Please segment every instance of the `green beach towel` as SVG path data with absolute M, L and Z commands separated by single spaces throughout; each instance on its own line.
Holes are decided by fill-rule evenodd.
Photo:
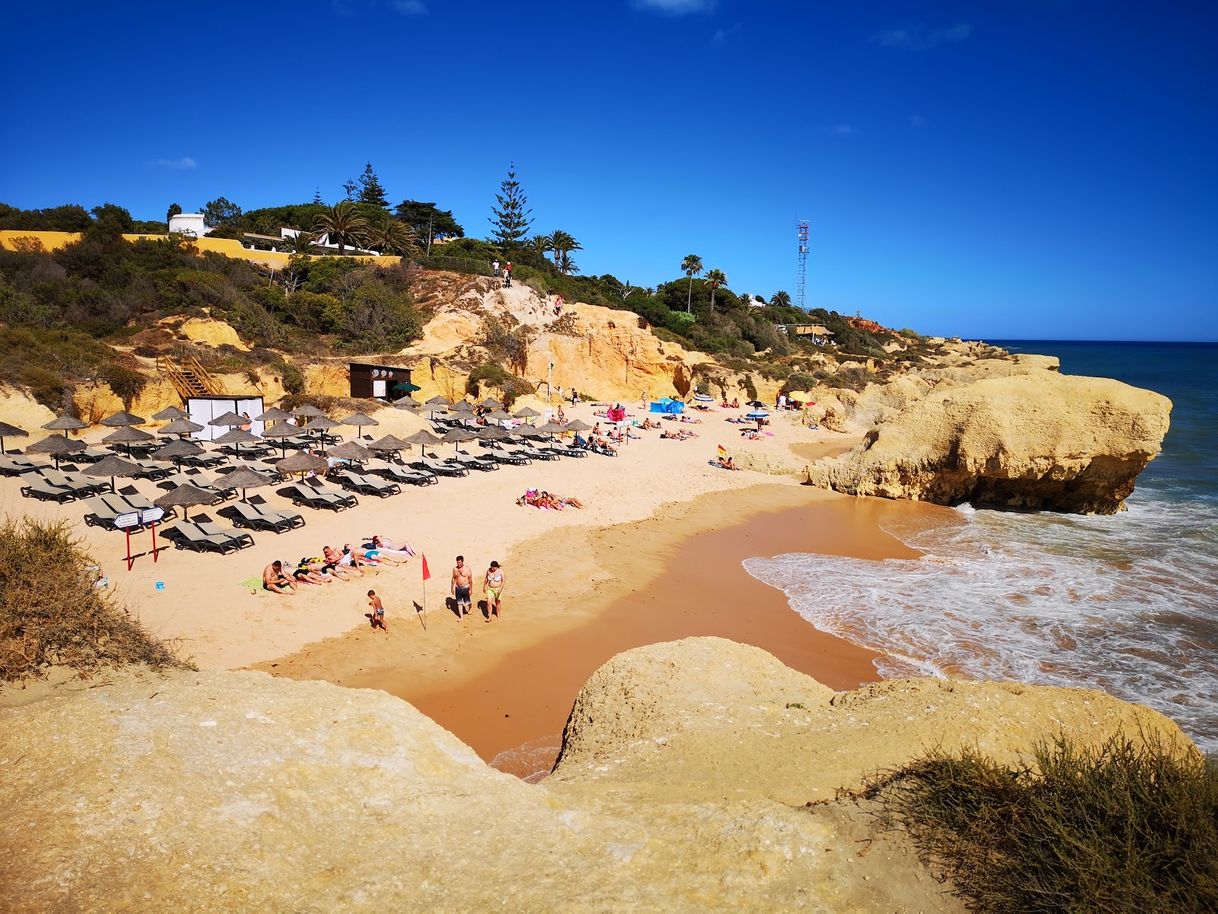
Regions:
M 261 594 L 265 592 L 262 587 L 262 580 L 261 576 L 255 576 L 236 582 L 242 587 L 252 591 L 256 594 Z

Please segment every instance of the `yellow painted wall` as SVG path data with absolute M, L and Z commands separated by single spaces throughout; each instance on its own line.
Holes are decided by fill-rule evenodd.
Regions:
M 192 241 L 201 252 L 211 251 L 225 256 L 279 269 L 287 265 L 290 255 L 282 252 L 254 250 L 245 249 L 236 239 L 228 239 L 203 237 Z M 0 247 L 15 250 L 18 245 L 14 244 L 15 239 L 30 238 L 38 240 L 46 251 L 54 251 L 80 239 L 80 233 L 45 231 L 0 230 Z M 388 255 L 379 257 L 361 256 L 352 259 L 383 265 L 395 265 L 400 261 L 400 257 Z M 168 235 L 124 234 L 124 240 L 163 240 Z

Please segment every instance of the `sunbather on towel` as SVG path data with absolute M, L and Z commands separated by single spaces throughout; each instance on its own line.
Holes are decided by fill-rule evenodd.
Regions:
M 302 557 L 292 576 L 297 582 L 313 584 L 327 584 L 334 580 L 332 576 L 324 572 L 325 563 L 315 561 L 308 557 Z
M 375 562 L 395 565 L 404 564 L 410 556 L 403 554 L 395 555 L 393 550 L 382 549 L 376 544 L 374 536 L 373 541 L 363 542 L 357 549 L 362 552 L 362 557 Z
M 296 589 L 295 581 L 284 573 L 283 565 L 281 561 L 276 560 L 264 568 L 262 577 L 264 590 L 279 594 L 294 594 Z
M 410 544 L 404 541 L 393 540 L 379 535 L 374 535 L 371 540 L 371 547 L 394 558 L 398 558 L 404 561 L 414 556 L 416 552 Z
M 348 580 L 354 577 L 362 576 L 363 572 L 355 562 L 354 556 L 340 552 L 327 545 L 323 549 L 323 556 L 326 563 L 326 568 L 333 574 L 343 580 Z

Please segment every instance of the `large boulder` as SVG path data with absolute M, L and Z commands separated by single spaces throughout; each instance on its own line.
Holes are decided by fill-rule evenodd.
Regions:
M 1168 429 L 1171 404 L 1167 397 L 1112 380 L 1061 375 L 1048 370 L 1031 374 L 990 378 L 930 393 L 871 430 L 860 445 L 845 455 L 812 465 L 809 476 L 811 483 L 851 494 L 922 500 L 949 505 L 969 502 L 976 506 L 1108 514 L 1122 510 L 1138 475 L 1159 452 Z
M 878 767 L 901 764 L 928 746 L 974 746 L 999 758 L 1021 758 L 1036 741 L 1063 731 L 1087 743 L 1117 732 L 1191 745 L 1163 716 L 1090 691 L 918 680 L 877 684 L 855 693 L 836 694 L 756 648 L 705 638 L 646 647 L 618 656 L 592 677 L 577 700 L 556 774 L 535 786 L 492 770 L 455 737 L 405 703 L 384 693 L 230 672 L 122 673 L 22 707 L 0 708 L 0 911 L 702 911 L 962 911 L 899 833 L 882 833 L 851 803 L 804 806 L 859 783 Z

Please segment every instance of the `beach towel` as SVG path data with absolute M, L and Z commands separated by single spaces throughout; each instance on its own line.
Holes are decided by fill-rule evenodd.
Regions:
M 266 592 L 262 586 L 262 578 L 259 576 L 255 576 L 237 582 L 239 586 L 246 588 L 254 595 L 259 595 Z

